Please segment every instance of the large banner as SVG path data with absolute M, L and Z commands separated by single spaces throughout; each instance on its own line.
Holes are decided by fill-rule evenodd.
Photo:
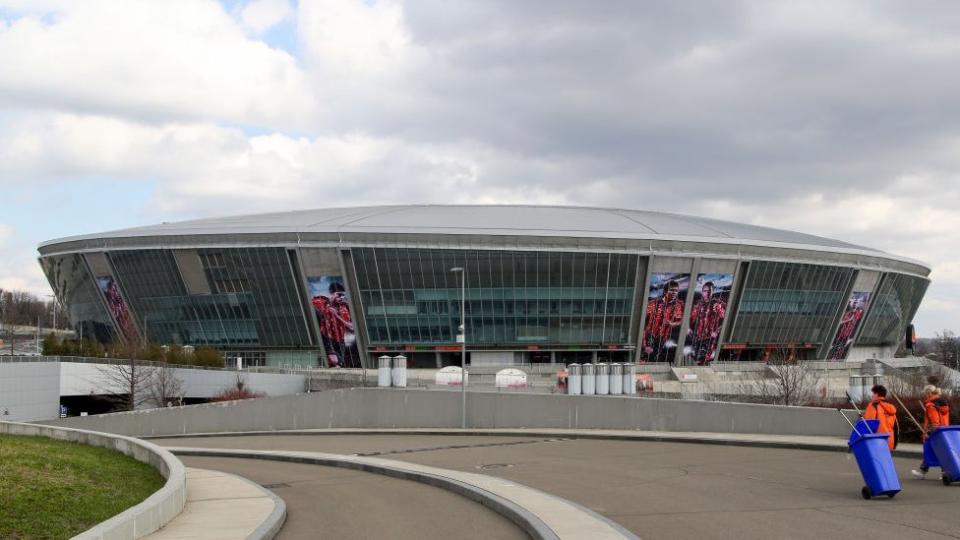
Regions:
M 733 281 L 734 274 L 718 273 L 700 273 L 697 278 L 694 294 L 694 304 L 690 315 L 689 326 L 684 349 L 685 358 L 698 364 L 703 365 L 715 360 L 717 355 L 717 346 L 725 317 Z
M 850 296 L 839 325 L 837 333 L 831 345 L 828 355 L 828 359 L 835 360 L 841 360 L 846 359 L 856 333 L 862 321 L 870 300 L 871 292 L 853 291 Z
M 318 320 L 319 331 L 327 357 L 327 367 L 338 367 L 357 368 L 361 367 L 357 346 L 355 330 L 350 311 L 348 298 L 343 277 L 338 275 L 307 277 L 310 298 Z
M 137 342 L 138 338 L 138 333 L 130 314 L 130 311 L 118 288 L 117 284 L 112 276 L 101 276 L 96 278 L 98 286 L 105 299 L 111 315 L 117 326 L 118 331 L 127 343 Z
M 672 362 L 675 358 L 683 315 L 683 311 L 689 285 L 690 273 L 654 273 L 651 277 L 651 281 L 647 300 L 646 317 L 640 354 L 641 361 L 654 362 Z

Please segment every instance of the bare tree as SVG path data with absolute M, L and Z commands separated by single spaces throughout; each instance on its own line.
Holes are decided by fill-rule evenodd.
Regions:
M 819 393 L 824 393 L 825 388 L 821 388 L 821 378 L 808 362 L 800 362 L 796 360 L 794 352 L 790 349 L 771 351 L 766 357 L 766 369 L 744 386 L 744 393 L 754 395 L 759 402 L 783 405 L 801 405 L 813 402 Z
M 98 370 L 105 383 L 105 389 L 109 397 L 123 410 L 129 411 L 135 409 L 151 400 L 151 396 L 149 390 L 153 383 L 156 369 L 148 364 L 140 361 L 130 359 L 107 365 L 99 365 Z
M 934 346 L 941 363 L 949 367 L 956 369 L 960 369 L 960 359 L 957 354 L 960 353 L 960 340 L 953 331 L 945 329 L 940 332 L 935 332 L 935 342 Z
M 170 403 L 181 404 L 184 396 L 183 383 L 176 375 L 175 368 L 165 363 L 164 365 L 155 367 L 152 375 L 146 389 L 149 401 L 157 407 L 165 407 Z

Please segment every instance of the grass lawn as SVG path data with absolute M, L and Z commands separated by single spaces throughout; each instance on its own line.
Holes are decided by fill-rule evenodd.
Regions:
M 165 480 L 156 470 L 116 451 L 38 437 L 0 435 L 0 540 L 67 539 L 139 503 L 161 487 Z

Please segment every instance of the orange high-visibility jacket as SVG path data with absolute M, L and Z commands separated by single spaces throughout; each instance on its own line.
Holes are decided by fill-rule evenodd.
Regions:
M 897 410 L 895 406 L 884 399 L 880 398 L 868 404 L 864 413 L 864 418 L 868 420 L 879 419 L 879 426 L 876 433 L 890 433 L 888 443 L 891 450 L 895 449 L 896 444 L 894 436 L 894 431 L 897 420 Z
M 940 397 L 933 399 L 929 399 L 924 402 L 925 414 L 924 426 L 927 431 L 949 425 L 950 423 L 950 417 L 949 404 L 946 399 Z

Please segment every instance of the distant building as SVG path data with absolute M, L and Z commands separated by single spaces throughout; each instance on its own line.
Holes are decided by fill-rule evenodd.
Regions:
M 620 209 L 536 206 L 425 206 L 337 208 L 189 221 L 53 240 L 39 246 L 42 267 L 78 333 L 106 342 L 117 340 L 216 347 L 247 365 L 371 365 L 377 355 L 403 353 L 417 366 L 432 367 L 459 363 L 458 327 L 461 311 L 461 268 L 465 271 L 466 342 L 472 365 L 604 360 L 701 363 L 731 360 L 856 358 L 892 354 L 915 313 L 930 281 L 928 265 L 879 251 L 810 235 L 688 216 Z

